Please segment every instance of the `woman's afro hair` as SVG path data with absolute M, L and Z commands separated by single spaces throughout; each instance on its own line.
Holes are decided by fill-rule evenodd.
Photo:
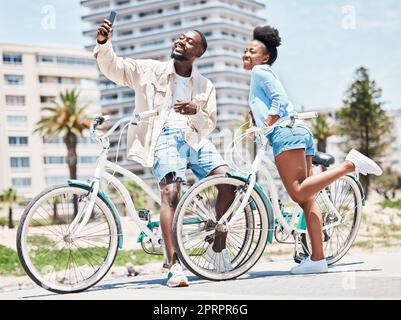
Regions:
M 276 29 L 270 26 L 259 26 L 254 29 L 253 35 L 253 39 L 259 41 L 265 45 L 266 49 L 266 53 L 270 55 L 269 63 L 267 64 L 272 65 L 277 58 L 278 52 L 277 53 L 277 49 L 281 44 L 281 39 L 279 35 L 279 31 Z

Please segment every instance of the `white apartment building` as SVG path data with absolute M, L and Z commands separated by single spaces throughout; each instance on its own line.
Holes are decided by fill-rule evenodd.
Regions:
M 99 102 L 99 90 L 97 86 L 98 72 L 95 61 L 86 49 L 57 48 L 15 44 L 0 44 L 0 177 L 0 190 L 10 187 L 15 188 L 20 194 L 29 199 L 47 186 L 66 182 L 69 176 L 68 167 L 66 161 L 67 150 L 62 138 L 50 139 L 33 132 L 36 124 L 41 116 L 41 108 L 50 105 L 54 99 L 59 102 L 59 93 L 64 90 L 76 88 L 80 94 L 79 104 L 88 104 L 88 113 L 93 116 L 100 113 Z M 100 151 L 98 146 L 91 143 L 88 138 L 81 138 L 77 147 L 78 158 L 78 177 L 85 179 L 93 174 L 96 157 Z
M 232 129 L 244 121 L 248 108 L 248 98 L 250 74 L 242 69 L 242 53 L 247 43 L 251 38 L 254 27 L 265 23 L 264 11 L 265 5 L 259 1 L 245 0 L 86 0 L 81 2 L 84 13 L 82 19 L 87 26 L 84 32 L 90 42 L 87 47 L 92 50 L 96 42 L 97 27 L 108 17 L 111 10 L 118 12 L 111 41 L 118 56 L 125 57 L 155 59 L 163 61 L 170 59 L 172 44 L 181 33 L 193 29 L 202 30 L 208 41 L 208 50 L 199 60 L 197 64 L 199 71 L 213 82 L 217 90 L 218 120 L 214 141 L 218 143 L 223 129 Z M 134 93 L 130 88 L 117 86 L 102 75 L 100 81 L 102 111 L 113 116 L 114 120 L 132 114 L 134 105 Z M 142 176 L 146 180 L 153 183 L 153 177 L 149 169 L 145 169 L 135 163 L 126 159 L 125 140 L 124 135 L 120 149 L 119 156 L 120 164 Z M 112 151 L 110 155 L 113 160 L 116 156 L 115 149 L 119 137 L 117 133 L 112 140 Z

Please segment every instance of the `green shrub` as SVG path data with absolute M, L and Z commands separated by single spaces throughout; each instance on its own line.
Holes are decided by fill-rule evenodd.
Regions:
M 0 275 L 6 276 L 9 275 L 23 275 L 24 273 L 17 254 L 16 251 L 2 245 L 0 245 Z
M 383 209 L 386 208 L 393 208 L 401 210 L 401 199 L 397 200 L 385 200 L 380 202 L 379 204 Z
M 0 217 L 0 226 L 2 227 L 7 225 L 8 223 L 8 219 L 4 217 Z

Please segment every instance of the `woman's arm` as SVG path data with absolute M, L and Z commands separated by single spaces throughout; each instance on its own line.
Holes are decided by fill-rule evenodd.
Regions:
M 265 126 L 270 126 L 275 123 L 278 119 L 286 114 L 287 108 L 290 102 L 286 93 L 281 83 L 275 74 L 270 70 L 263 68 L 255 67 L 252 71 L 253 76 L 266 95 L 270 98 L 271 102 L 267 117 L 264 122 Z

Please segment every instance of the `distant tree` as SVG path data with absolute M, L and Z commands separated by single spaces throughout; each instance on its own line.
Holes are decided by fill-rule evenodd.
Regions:
M 66 145 L 67 151 L 67 161 L 71 179 L 77 179 L 77 152 L 76 152 L 78 137 L 82 135 L 84 131 L 90 127 L 91 120 L 86 116 L 86 106 L 78 106 L 78 100 L 79 94 L 73 89 L 60 93 L 61 103 L 60 104 L 53 100 L 54 107 L 43 107 L 41 112 L 45 113 L 37 123 L 34 132 L 37 132 L 47 137 L 53 137 L 62 136 Z
M 67 161 L 70 179 L 77 179 L 77 149 L 78 137 L 83 135 L 83 132 L 90 127 L 90 123 L 91 121 L 86 114 L 86 110 L 87 106 L 78 106 L 78 100 L 79 94 L 73 89 L 60 93 L 61 104 L 60 104 L 53 100 L 53 107 L 43 107 L 41 111 L 45 113 L 37 123 L 34 131 L 39 133 L 46 137 L 52 138 L 53 137 L 62 136 L 67 149 Z M 78 209 L 77 198 L 75 195 L 73 200 L 74 206 L 74 213 L 76 214 Z M 56 210 L 54 215 L 57 215 Z
M 329 123 L 328 118 L 329 118 L 327 115 L 323 114 L 319 114 L 317 118 L 313 119 L 311 123 L 311 129 L 314 136 L 317 141 L 317 150 L 324 153 L 326 152 L 327 144 L 327 139 L 335 134 L 335 130 L 333 126 Z
M 378 177 L 374 177 L 373 182 L 374 189 L 377 193 L 381 195 L 387 200 L 391 199 L 395 199 L 397 190 L 401 190 L 401 173 L 393 171 L 391 168 L 386 168 L 381 176 Z
M 18 195 L 16 190 L 12 188 L 6 188 L 8 189 L 4 189 L 0 195 L 0 202 L 4 204 L 8 209 L 8 227 L 11 229 L 15 227 L 13 221 L 13 209 L 18 203 Z
M 341 136 L 345 137 L 344 144 L 342 148 L 344 152 L 348 152 L 350 149 L 355 148 L 370 158 L 379 163 L 384 155 L 387 148 L 391 142 L 391 137 L 390 135 L 392 124 L 390 119 L 383 108 L 383 102 L 380 102 L 382 91 L 377 85 L 375 81 L 369 78 L 368 70 L 361 66 L 356 72 L 355 80 L 347 91 L 347 98 L 343 101 L 344 107 L 337 112 L 338 126 L 337 124 L 338 131 Z M 366 196 L 369 194 L 370 180 L 370 175 L 366 176 L 361 176 L 361 180 Z

